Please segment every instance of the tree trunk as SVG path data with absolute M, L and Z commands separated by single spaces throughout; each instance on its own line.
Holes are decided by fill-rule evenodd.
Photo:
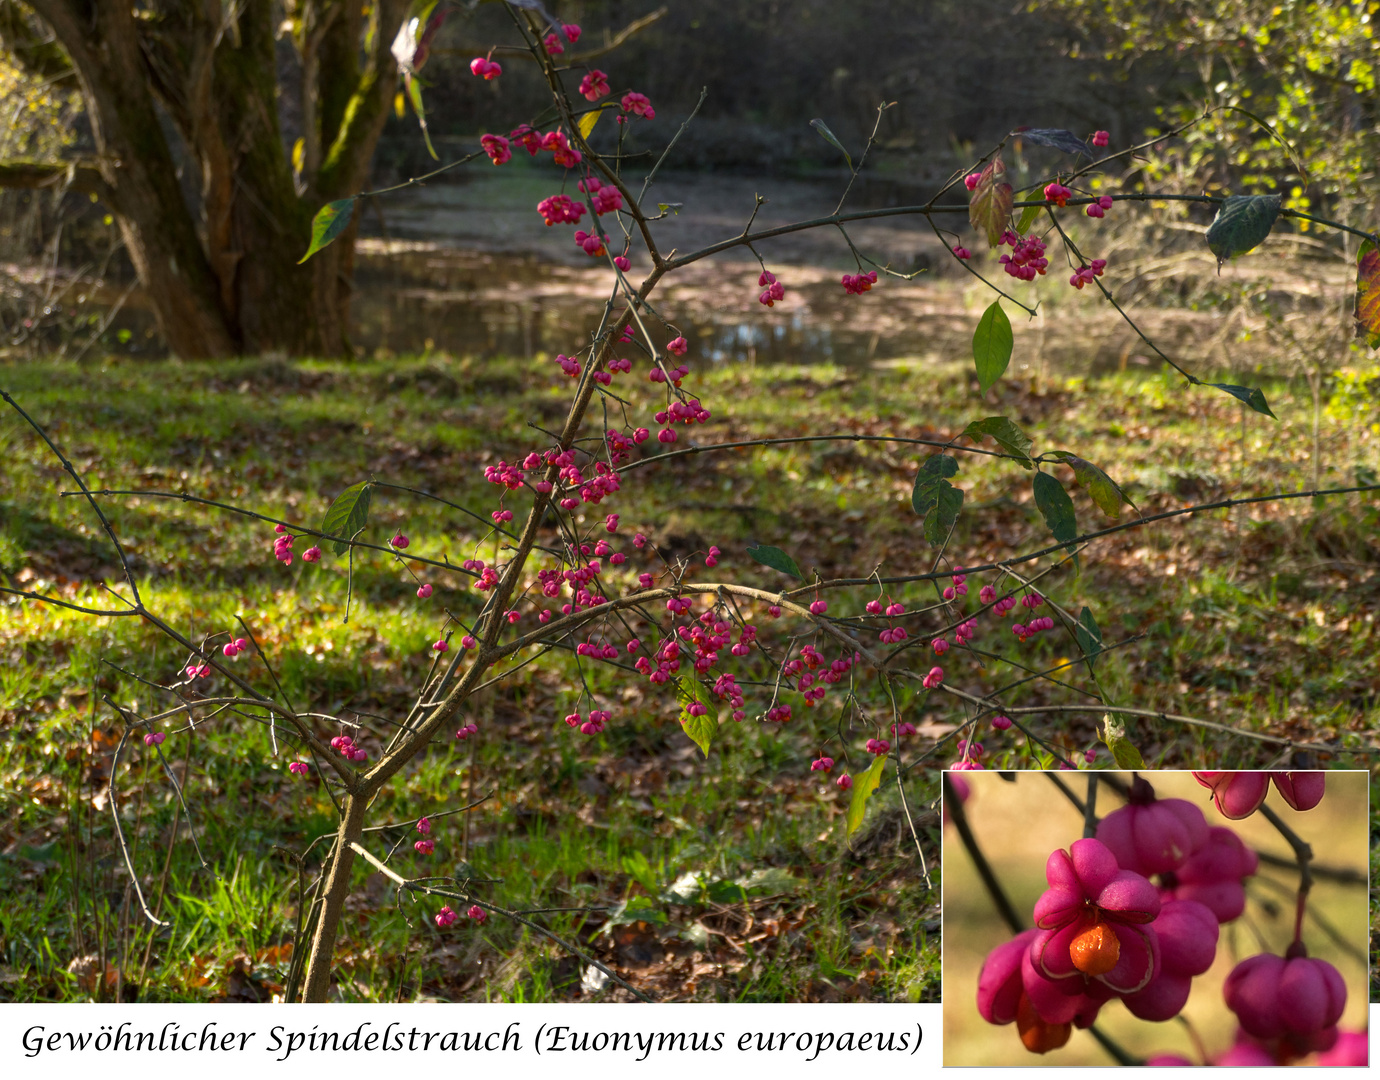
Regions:
M 397 75 L 389 47 L 407 8 L 406 0 L 381 0 L 371 5 L 367 37 L 362 0 L 318 0 L 307 5 L 321 33 L 315 78 L 304 86 L 318 150 L 298 185 L 279 129 L 273 0 L 244 0 L 233 6 L 214 0 L 179 0 L 142 5 L 139 19 L 127 0 L 29 0 L 33 11 L 50 26 L 77 74 L 95 137 L 101 193 L 108 201 L 169 348 L 183 358 L 281 351 L 296 355 L 347 356 L 354 229 L 303 265 L 297 264 L 309 243 L 312 217 L 323 203 L 355 194 L 364 186 Z M 184 166 L 196 169 L 200 182 L 198 205 L 188 206 L 178 177 L 177 154 L 167 138 L 165 116 L 182 139 Z M 34 168 L 0 166 L 0 185 L 31 186 L 43 179 Z M 88 171 L 80 176 L 88 190 L 95 184 Z M 361 64 L 362 40 L 371 47 Z
M 332 861 L 323 883 L 322 909 L 317 922 L 305 975 L 302 1001 L 308 1003 L 320 1003 L 327 1001 L 336 938 L 345 899 L 348 895 L 355 854 L 350 844 L 360 840 L 368 798 L 357 794 L 346 796 Z

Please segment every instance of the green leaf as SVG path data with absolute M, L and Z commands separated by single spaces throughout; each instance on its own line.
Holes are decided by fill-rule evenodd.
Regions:
M 1071 554 L 1075 549 L 1072 542 L 1077 535 L 1076 520 L 1072 501 L 1060 483 L 1052 476 L 1042 471 L 1036 471 L 1033 482 L 1034 498 L 1037 506 L 1056 540 L 1063 544 Z
M 1023 235 L 1028 231 L 1043 208 L 1039 205 L 1029 205 L 1024 208 L 1016 228 L 1017 233 Z
M 657 869 L 652 867 L 644 852 L 640 850 L 635 850 L 629 854 L 623 857 L 621 863 L 624 871 L 645 888 L 649 894 L 657 891 L 660 875 Z M 664 864 L 659 868 L 664 870 Z
M 309 248 L 299 261 L 299 265 L 305 262 L 315 253 L 330 244 L 344 232 L 352 219 L 355 200 L 350 198 L 328 202 L 315 215 L 312 222 L 312 233 Z
M 970 423 L 961 433 L 979 443 L 984 435 L 991 437 L 1008 453 L 1016 457 L 1024 468 L 1033 470 L 1034 464 L 1031 456 L 1032 442 L 1009 418 L 1002 416 L 994 416 Z
M 916 513 L 923 518 L 926 540 L 937 547 L 946 540 L 963 503 L 964 493 L 950 484 L 946 478 L 956 474 L 958 467 L 955 458 L 944 454 L 936 454 L 926 459 L 919 470 L 912 495 L 912 505 Z
M 846 817 L 846 826 L 847 836 L 851 837 L 862 824 L 868 800 L 878 787 L 882 772 L 888 759 L 886 755 L 880 755 L 875 757 L 871 766 L 862 773 L 853 777 L 852 795 Z
M 412 77 L 405 77 L 405 84 L 409 99 L 417 116 L 427 149 L 433 160 L 440 160 L 430 139 L 422 97 L 420 80 Z
M 972 342 L 973 354 L 981 391 L 984 395 L 1003 375 L 1009 364 L 1013 349 L 1013 335 L 1011 325 L 998 299 L 992 303 L 983 313 L 975 330 Z
M 334 501 L 323 518 L 320 531 L 332 537 L 345 538 L 332 540 L 334 554 L 342 554 L 348 550 L 350 540 L 366 526 L 369 512 L 371 481 L 363 481 L 344 490 Z
M 1067 451 L 1056 451 L 1049 455 L 1057 458 L 1072 467 L 1078 482 L 1090 495 L 1097 506 L 1109 517 L 1118 520 L 1122 502 L 1135 508 L 1131 501 L 1111 478 L 1097 466 Z
M 927 541 L 933 546 L 941 546 L 946 542 L 953 528 L 963 503 L 965 495 L 963 491 L 955 488 L 946 481 L 942 481 L 936 492 L 936 506 L 924 519 L 924 533 Z
M 1139 751 L 1127 738 L 1124 722 L 1109 713 L 1104 716 L 1103 740 L 1111 752 L 1115 761 L 1120 768 L 1128 770 L 1144 770 L 1146 766 Z
M 970 201 L 970 223 L 978 232 L 986 235 L 990 247 L 995 247 L 1007 226 L 1013 203 L 1013 191 L 1011 185 L 1004 180 L 1006 167 L 999 153 L 982 171 Z
M 609 911 L 605 929 L 615 926 L 641 922 L 663 925 L 669 921 L 667 914 L 657 906 L 651 898 L 639 895 L 628 898 Z
M 1245 403 L 1256 412 L 1278 419 L 1270 409 L 1261 390 L 1232 384 L 1207 384 L 1233 396 Z
M 687 711 L 681 715 L 682 727 L 687 735 L 700 749 L 707 759 L 710 746 L 717 731 L 718 723 L 716 717 L 707 713 L 700 716 L 693 716 Z
M 753 559 L 761 564 L 801 580 L 805 578 L 795 560 L 780 548 L 769 545 L 748 546 L 746 553 Z
M 1380 253 L 1372 241 L 1366 240 L 1360 247 L 1357 264 L 1357 286 L 1355 306 L 1356 332 L 1358 337 L 1363 337 L 1371 349 L 1380 348 Z
M 822 119 L 812 119 L 809 124 L 830 144 L 843 154 L 851 171 L 853 168 L 851 157 L 844 146 Z
M 913 507 L 918 514 L 924 515 L 932 504 L 922 505 L 921 500 L 922 485 L 927 485 L 956 475 L 958 468 L 957 460 L 950 455 L 940 453 L 928 457 L 922 464 L 918 473 L 913 494 Z
M 1228 259 L 1251 251 L 1268 237 L 1277 218 L 1281 207 L 1281 195 L 1230 196 L 1222 203 L 1214 220 L 1207 231 L 1206 237 L 1209 248 L 1217 258 L 1219 267 Z
M 1102 652 L 1103 644 L 1101 632 L 1091 611 L 1088 607 L 1084 606 L 1075 625 L 1075 634 L 1078 643 L 1091 669 L 1092 661 Z

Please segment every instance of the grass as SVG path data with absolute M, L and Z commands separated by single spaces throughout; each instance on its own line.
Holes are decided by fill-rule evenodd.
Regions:
M 821 749 L 862 766 L 869 724 L 725 725 L 706 760 L 678 729 L 676 702 L 610 670 L 554 653 L 471 703 L 481 739 L 440 745 L 413 763 L 374 808 L 372 821 L 409 821 L 494 792 L 479 810 L 438 823 L 436 857 L 414 857 L 406 829 L 387 834 L 402 874 L 457 873 L 462 859 L 491 883 L 476 894 L 509 908 L 578 908 L 540 916 L 552 931 L 611 964 L 651 997 L 698 1000 L 936 1000 L 938 993 L 938 903 L 924 884 L 893 783 L 877 794 L 851 851 L 843 839 L 844 798 L 807 768 Z M 106 699 L 147 714 L 167 698 L 119 669 L 168 684 L 187 660 L 150 626 L 7 599 L 0 603 L 0 885 L 13 900 L 0 911 L 0 994 L 18 999 L 259 1000 L 282 989 L 296 916 L 298 879 L 289 857 L 334 828 L 327 789 L 290 778 L 261 724 L 206 719 L 194 740 L 173 727 L 163 750 L 189 791 L 191 825 L 142 743 L 120 757 L 114 795 L 147 899 L 171 925 L 149 936 L 113 841 L 110 782 L 118 723 Z M 313 526 L 339 490 L 367 476 L 422 489 L 487 513 L 495 501 L 481 467 L 526 453 L 560 422 L 570 387 L 550 363 L 437 357 L 382 363 L 257 361 L 0 365 L 0 382 L 48 430 L 93 487 L 182 491 Z M 1063 607 L 1093 609 L 1107 642 L 1136 638 L 1097 662 L 1105 699 L 1342 749 L 1369 745 L 1380 711 L 1376 645 L 1378 504 L 1371 495 L 1210 511 L 1112 535 L 1041 581 Z M 1281 421 L 1245 414 L 1231 398 L 1156 374 L 1008 379 L 980 402 L 963 368 L 890 361 L 885 369 L 714 366 L 687 384 L 715 413 L 702 442 L 835 431 L 948 439 L 981 415 L 1008 414 L 1044 449 L 1067 448 L 1107 469 L 1145 514 L 1221 497 L 1301 490 L 1312 480 L 1311 400 L 1305 387 L 1279 379 L 1263 387 Z M 380 717 L 406 713 L 448 611 L 465 620 L 479 608 L 462 576 L 382 553 L 281 567 L 267 523 L 177 500 L 129 496 L 101 500 L 157 613 L 192 638 L 227 632 L 242 614 L 297 708 L 359 717 L 372 744 Z M 743 554 L 750 541 L 779 545 L 822 575 L 925 572 L 933 559 L 908 504 L 918 448 L 880 443 L 822 443 L 683 457 L 629 473 L 615 509 L 675 557 L 720 545 L 729 577 L 775 591 L 782 580 Z M 566 950 L 503 919 L 437 931 L 433 902 L 397 901 L 384 878 L 359 869 L 337 957 L 340 999 L 528 1000 L 609 995 Z M 119 605 L 98 583 L 120 587 L 117 561 L 65 475 L 32 432 L 11 413 L 0 424 L 0 570 L 10 585 L 96 606 Z M 970 565 L 1046 543 L 1026 472 L 1010 462 L 959 454 L 966 501 L 948 555 Z M 494 558 L 483 528 L 433 500 L 376 489 L 368 539 L 381 544 L 399 528 L 413 539 L 408 555 Z M 1320 430 L 1323 486 L 1345 485 L 1380 465 L 1380 412 L 1364 378 L 1335 393 Z M 1280 746 L 1157 720 L 1128 720 L 1129 735 L 1151 766 L 1261 767 L 1279 759 Z M 987 658 L 949 654 L 949 679 L 976 691 L 1078 654 L 1061 632 L 1019 646 L 1008 634 L 979 633 Z M 1097 746 L 1097 713 L 1049 714 L 1029 723 L 1044 744 L 1071 758 Z M 900 708 L 921 730 L 920 752 L 951 735 L 963 713 L 902 684 Z M 937 849 L 936 774 L 925 764 L 905 786 L 931 866 Z M 1016 733 L 983 733 L 989 767 L 1026 767 L 1052 757 Z M 586 740 L 560 722 L 584 691 L 615 715 L 604 734 Z M 1071 691 L 1035 682 L 1017 704 L 1079 701 Z M 1298 751 L 1294 765 L 1367 764 L 1367 759 Z M 1072 491 L 1080 528 L 1104 521 L 1082 490 Z M 831 595 L 831 614 L 860 615 L 867 596 Z M 934 601 L 931 586 L 893 589 L 908 609 Z M 241 673 L 270 686 L 262 660 L 241 658 Z M 416 576 L 436 584 L 431 603 L 417 602 Z M 628 391 L 641 418 L 647 399 L 639 385 Z M 648 917 L 619 921 L 625 903 Z M 325 845 L 305 855 L 314 872 Z

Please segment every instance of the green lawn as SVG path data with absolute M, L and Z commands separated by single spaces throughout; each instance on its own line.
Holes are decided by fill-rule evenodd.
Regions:
M 922 732 L 903 749 L 908 764 L 949 738 L 907 775 L 906 795 L 936 890 L 927 889 L 894 782 L 880 790 L 850 848 L 844 838 L 845 797 L 808 770 L 821 748 L 861 769 L 863 730 L 798 709 L 791 725 L 725 724 L 706 760 L 679 729 L 674 695 L 560 652 L 515 672 L 468 710 L 482 737 L 435 745 L 376 804 L 372 821 L 407 821 L 493 793 L 478 810 L 437 822 L 435 856 L 414 856 L 406 830 L 383 834 L 401 874 L 457 873 L 464 858 L 493 902 L 514 909 L 572 908 L 541 915 L 544 926 L 609 964 L 651 997 L 720 1000 L 936 1000 L 938 993 L 937 765 L 952 761 L 957 702 L 903 687 L 900 709 Z M 173 682 L 187 659 L 147 624 L 0 599 L 0 889 L 0 995 L 19 998 L 257 999 L 283 984 L 299 879 L 288 857 L 335 827 L 327 789 L 289 776 L 262 725 L 203 717 L 195 738 L 173 728 L 164 749 L 186 786 L 192 825 L 142 742 L 120 756 L 115 795 L 147 902 L 172 924 L 149 938 L 113 839 L 109 781 L 120 725 L 107 700 L 149 714 L 169 699 L 145 681 Z M 0 383 L 40 422 L 93 487 L 185 492 L 311 527 L 345 486 L 369 477 L 424 490 L 487 514 L 495 503 L 482 466 L 538 448 L 561 421 L 570 386 L 553 364 L 430 358 L 383 363 L 296 362 L 0 364 Z M 1111 535 L 1040 582 L 1065 609 L 1092 609 L 1109 644 L 1132 639 L 1099 660 L 1095 675 L 1106 700 L 1342 749 L 1370 744 L 1380 711 L 1380 668 L 1376 668 L 1380 500 L 1354 495 L 1205 512 Z M 1311 402 L 1302 384 L 1265 382 L 1278 422 L 1242 410 L 1232 398 L 1154 374 L 1005 381 L 982 402 L 964 368 L 890 362 L 884 369 L 718 366 L 686 383 L 715 414 L 700 442 L 838 432 L 947 440 L 982 415 L 1008 414 L 1044 449 L 1069 449 L 1105 468 L 1145 515 L 1213 499 L 1307 489 L 1313 476 Z M 284 567 L 273 559 L 271 524 L 180 500 L 125 495 L 101 499 L 152 608 L 192 640 L 248 623 L 297 709 L 356 716 L 368 731 L 408 710 L 447 610 L 465 619 L 479 608 L 461 576 L 377 552 Z M 745 556 L 748 543 L 776 544 L 824 576 L 925 573 L 934 560 L 909 503 L 917 462 L 933 450 L 898 444 L 835 441 L 681 457 L 628 473 L 617 502 L 625 535 L 641 528 L 673 556 L 722 547 L 721 576 L 776 591 L 783 579 Z M 342 999 L 524 1000 L 624 993 L 580 987 L 584 962 L 525 928 L 499 919 L 437 931 L 433 906 L 396 899 L 385 878 L 360 868 L 338 952 Z M 120 606 L 98 582 L 121 588 L 117 560 L 65 473 L 33 432 L 10 410 L 0 416 L 0 574 L 11 585 L 94 607 Z M 1009 461 L 959 454 L 966 501 L 947 554 L 967 566 L 1043 546 L 1049 535 L 1030 498 L 1030 474 Z M 413 539 L 407 554 L 455 562 L 495 549 L 480 523 L 421 495 L 377 489 L 367 540 L 381 545 L 399 528 Z M 1380 410 L 1372 381 L 1339 387 L 1321 418 L 1322 486 L 1344 486 L 1380 467 Z M 1289 748 L 1162 720 L 1131 720 L 1127 732 L 1151 767 L 1263 767 Z M 947 680 L 977 693 L 1080 654 L 1062 630 L 1020 644 L 986 622 L 971 654 L 946 657 Z M 1098 712 L 1031 717 L 1032 734 L 1067 757 L 1096 746 Z M 1018 705 L 1085 702 L 1086 668 L 1020 690 Z M 584 738 L 561 723 L 583 686 L 615 716 L 603 735 Z M 1032 767 L 1049 752 L 987 729 L 988 767 Z M 1357 768 L 1367 757 L 1299 751 L 1294 763 Z M 830 614 L 858 615 L 873 592 L 830 593 Z M 1072 490 L 1081 531 L 1107 523 L 1083 490 Z M 910 609 L 935 600 L 929 583 L 890 589 Z M 643 414 L 649 396 L 626 377 L 615 387 Z M 781 645 L 794 628 L 758 616 L 765 639 Z M 261 660 L 242 658 L 240 671 L 271 687 Z M 413 573 L 435 583 L 436 596 L 419 603 Z M 884 697 L 869 684 L 858 692 L 873 707 Z

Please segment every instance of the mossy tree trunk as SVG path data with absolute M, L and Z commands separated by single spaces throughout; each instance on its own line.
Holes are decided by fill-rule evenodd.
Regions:
M 346 354 L 354 230 L 301 266 L 314 214 L 324 204 L 362 189 L 396 83 L 397 68 L 389 48 L 408 8 L 405 0 L 301 0 L 286 7 L 302 67 L 302 115 L 308 123 L 299 173 L 285 147 L 278 114 L 279 90 L 275 35 L 285 7 L 270 0 L 152 0 L 136 5 L 126 0 L 27 0 L 26 8 L 50 29 L 81 89 L 96 141 L 97 157 L 76 172 L 58 166 L 0 165 L 0 184 L 23 186 L 70 180 L 103 196 L 112 210 L 170 349 L 182 357 L 218 357 L 275 350 L 301 355 Z M 24 20 L 4 19 L 8 47 L 22 62 L 26 43 L 12 40 Z M 186 199 L 176 166 L 196 169 L 197 198 Z M 171 132 L 182 143 L 178 153 L 168 139 Z

